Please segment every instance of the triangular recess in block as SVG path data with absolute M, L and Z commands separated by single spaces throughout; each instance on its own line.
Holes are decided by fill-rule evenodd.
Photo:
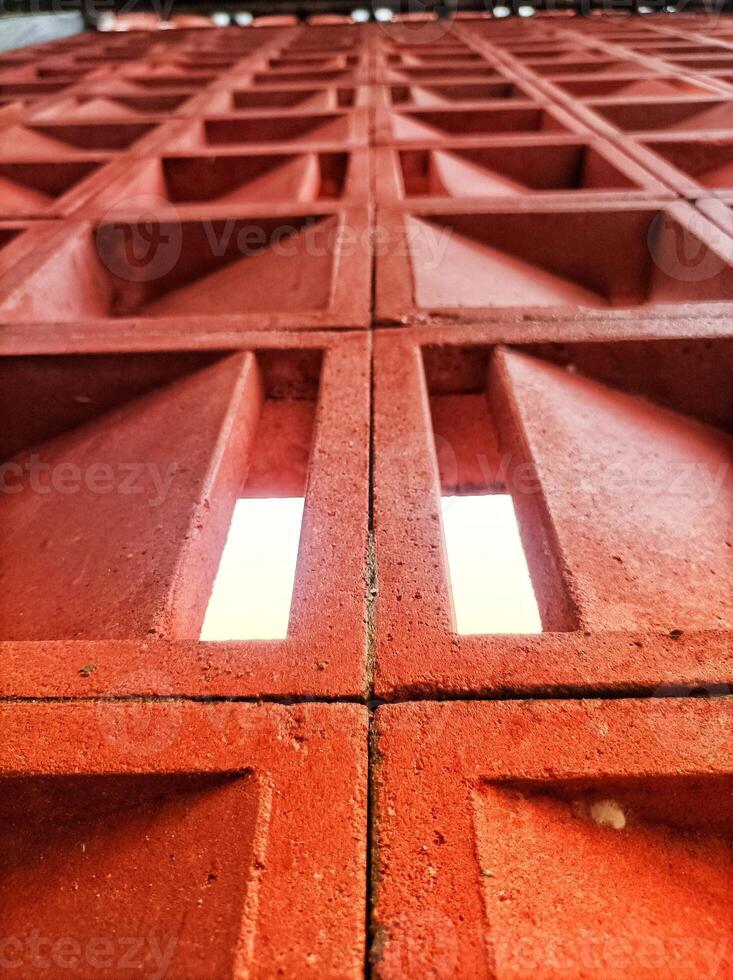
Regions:
M 112 120 L 116 119 L 127 120 L 139 114 L 121 104 L 115 100 L 101 97 L 81 101 L 64 114 L 64 118 L 75 120 L 94 119 Z
M 438 96 L 433 88 L 416 85 L 410 89 L 410 101 L 415 105 L 425 107 L 441 107 L 452 104 L 452 100 Z
M 290 140 L 307 142 L 337 140 L 342 140 L 347 132 L 349 117 L 341 114 L 321 114 L 263 117 L 249 117 L 218 119 L 208 119 L 205 123 L 205 136 L 208 143 L 215 145 L 240 144 L 250 142 L 277 142 Z
M 733 125 L 733 107 L 728 103 L 722 103 L 703 111 L 699 108 L 695 112 L 676 122 L 672 122 L 665 128 L 671 131 L 718 129 L 730 129 Z
M 472 236 L 416 218 L 408 218 L 411 229 L 410 243 L 416 302 L 422 308 L 533 306 L 568 306 L 601 307 L 611 305 L 603 295 L 586 287 L 573 279 L 544 268 L 540 264 Z
M 701 185 L 717 189 L 733 188 L 733 140 L 716 140 L 676 140 L 674 141 L 654 141 L 648 145 L 653 151 L 692 177 Z
M 565 367 L 568 371 L 589 377 L 622 391 L 633 394 L 726 431 L 733 431 L 733 401 L 730 396 L 729 380 L 733 371 L 733 337 L 721 337 L 693 342 L 683 339 L 565 343 L 552 343 L 523 346 L 522 350 L 543 360 Z
M 684 780 L 679 781 L 650 779 L 568 786 L 489 784 L 473 794 L 477 849 L 493 976 L 518 980 L 529 976 L 636 977 L 674 977 L 679 980 L 731 975 L 733 969 L 731 891 L 733 884 L 731 780 Z
M 73 429 L 87 424 L 112 409 L 213 363 L 223 356 L 218 352 L 157 352 L 94 355 L 22 356 L 0 360 L 0 417 L 4 419 L 0 434 L 0 461 Z
M 729 433 L 581 375 L 518 352 L 497 350 L 491 368 L 495 392 L 502 391 L 500 410 L 509 412 L 521 439 L 513 449 L 531 459 L 540 479 L 565 584 L 583 626 L 598 631 L 648 630 L 668 633 L 684 623 L 685 630 L 733 629 L 733 554 L 730 530 L 733 511 L 733 438 Z
M 2 200 L 2 211 L 5 216 L 21 216 L 45 210 L 56 199 L 94 171 L 97 167 L 96 163 L 47 161 L 43 163 L 22 163 L 0 164 L 0 196 Z
M 191 225 L 184 233 L 180 259 L 171 272 L 151 281 L 138 284 L 117 277 L 112 293 L 111 304 L 113 315 L 174 316 L 234 314 L 255 311 L 299 311 L 325 308 L 331 293 L 334 259 L 333 244 L 338 218 L 332 217 L 313 223 L 304 218 L 235 223 L 227 229 Z M 218 230 L 225 236 L 217 248 L 212 247 L 213 236 Z M 252 235 L 255 224 L 264 232 L 255 242 Z M 115 248 L 120 246 L 119 236 L 115 236 Z M 249 236 L 246 240 L 239 237 L 243 231 Z
M 18 125 L 6 128 L 0 132 L 0 151 L 4 153 L 11 153 L 16 156 L 21 156 L 25 154 L 40 156 L 56 156 L 68 152 L 69 144 L 62 139 L 57 139 L 36 127 L 32 128 Z
M 125 973 L 124 957 L 136 956 L 133 972 L 145 976 L 195 977 L 239 975 L 247 953 L 241 949 L 242 919 L 255 896 L 249 894 L 251 870 L 256 860 L 256 832 L 262 792 L 254 776 L 233 772 L 209 774 L 151 775 L 39 776 L 1 779 L 0 866 L 3 934 L 27 937 L 31 922 L 36 934 L 66 950 L 55 975 L 84 980 L 92 974 L 118 976 Z M 4 963 L 29 980 L 48 976 L 51 960 L 32 953 L 33 947 L 14 945 Z
M 432 126 L 404 113 L 394 115 L 392 127 L 394 138 L 402 140 L 432 140 L 445 137 L 445 131 L 437 126 Z
M 680 89 L 684 92 L 684 86 L 677 83 L 651 77 L 634 81 L 624 84 L 620 84 L 613 87 L 613 96 L 636 97 L 663 96 L 677 96 L 681 94 Z M 695 91 L 694 85 L 690 87 Z
M 235 157 L 221 156 L 214 158 L 170 158 L 164 161 L 164 186 L 162 190 L 173 202 L 206 201 L 219 203 L 258 203 L 280 201 L 313 201 L 319 198 L 322 184 L 321 159 L 315 152 L 295 155 Z
M 24 186 L 22 182 L 11 180 L 0 174 L 0 198 L 2 202 L 2 208 L 3 216 L 19 216 L 45 210 L 52 202 L 54 198 L 46 193 L 28 186 Z
M 36 123 L 31 126 L 10 126 L 0 131 L 0 152 L 20 156 L 26 154 L 38 157 L 66 155 L 71 150 L 85 151 L 124 149 L 151 129 L 153 124 L 139 122 L 123 121 L 108 124 L 101 121 L 97 124 L 79 122 L 62 125 Z
M 248 463 L 240 441 L 257 415 L 259 395 L 250 354 L 236 353 L 137 397 L 12 457 L 18 490 L 0 497 L 0 529 L 3 541 L 3 560 L 0 564 L 0 625 L 4 640 L 115 639 L 170 635 L 175 626 L 181 636 L 198 635 L 201 623 L 190 625 L 204 611 L 216 570 L 217 551 L 226 527 L 201 520 L 239 492 Z M 185 576 L 180 572 L 183 553 L 205 539 L 194 567 Z M 212 467 L 229 474 L 218 486 L 218 498 L 210 501 Z M 220 454 L 237 444 L 236 458 L 225 464 Z M 222 449 L 221 432 L 231 433 Z
M 431 193 L 452 196 L 513 196 L 525 194 L 530 188 L 495 169 L 491 169 L 458 154 L 444 151 L 436 151 L 430 154 L 429 184 Z

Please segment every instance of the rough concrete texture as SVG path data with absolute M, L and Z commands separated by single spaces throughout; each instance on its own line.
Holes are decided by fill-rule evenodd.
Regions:
M 375 759 L 374 971 L 379 978 L 437 977 L 725 977 L 733 970 L 730 947 L 733 858 L 730 847 L 733 701 L 656 700 L 408 704 L 378 708 Z
M 134 704 L 98 703 L 72 705 L 17 704 L 1 706 L 3 737 L 0 753 L 0 781 L 3 785 L 0 854 L 4 895 L 2 929 L 6 961 L 22 977 L 61 976 L 124 976 L 126 955 L 140 975 L 176 977 L 362 976 L 364 953 L 366 839 L 367 709 L 354 705 Z M 41 946 L 33 948 L 33 929 L 42 938 Z M 314 795 L 329 806 L 313 806 Z
M 733 26 L 699 17 L 457 16 L 450 22 L 417 12 L 377 26 L 324 15 L 305 27 L 288 15 L 257 18 L 253 29 L 213 29 L 204 17 L 135 15 L 123 33 L 83 35 L 0 55 L 0 885 L 0 961 L 21 977 L 324 978 L 364 977 L 369 920 L 372 974 L 382 978 L 733 978 L 730 941 L 733 629 L 731 434 L 733 430 Z M 287 637 L 283 640 L 200 642 L 201 625 L 233 509 L 240 497 L 306 496 Z M 441 521 L 441 495 L 511 492 L 545 632 L 534 635 L 457 634 Z
M 101 668 L 94 681 L 108 694 L 151 683 L 146 666 L 162 690 L 184 693 L 195 675 L 212 679 L 212 693 L 291 696 L 364 696 L 367 688 L 367 600 L 364 578 L 367 559 L 369 411 L 369 338 L 365 335 L 326 335 L 272 337 L 265 348 L 255 336 L 247 350 L 6 358 L 3 364 L 3 406 L 13 421 L 3 435 L 4 479 L 11 492 L 2 495 L 0 518 L 4 543 L 0 616 L 4 640 L 54 641 L 54 667 L 33 644 L 16 662 L 20 675 L 6 674 L 9 688 L 26 689 L 25 669 L 33 673 L 31 687 L 81 695 L 92 693 L 79 673 L 77 640 L 93 640 L 83 659 Z M 232 644 L 197 643 L 234 505 L 239 496 L 301 495 L 307 493 L 288 636 L 283 641 L 250 641 Z M 43 389 L 46 411 L 39 412 L 35 384 Z M 127 640 L 144 641 L 144 648 L 128 648 Z M 190 640 L 184 645 L 157 641 Z
M 552 687 L 579 690 L 649 689 L 678 684 L 688 688 L 731 683 L 731 662 L 724 643 L 730 627 L 733 562 L 730 533 L 733 406 L 727 385 L 731 355 L 729 338 L 664 339 L 664 326 L 650 323 L 648 340 L 551 343 L 552 330 L 529 326 L 522 337 L 499 328 L 381 332 L 375 344 L 374 467 L 374 527 L 379 585 L 376 690 L 383 697 L 472 692 L 543 692 Z M 440 514 L 440 495 L 499 492 L 511 491 L 545 632 L 537 637 L 457 636 Z

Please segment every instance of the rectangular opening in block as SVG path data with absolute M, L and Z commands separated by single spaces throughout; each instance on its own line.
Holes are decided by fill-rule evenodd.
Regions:
M 312 71 L 324 71 L 343 68 L 347 64 L 355 64 L 358 59 L 336 55 L 329 57 L 316 55 L 310 56 L 281 57 L 269 59 L 269 67 L 277 72 L 282 69 L 288 70 L 301 69 Z
M 485 391 L 478 393 L 462 391 L 458 393 L 433 393 L 430 397 L 431 416 L 441 488 L 442 523 L 454 612 L 455 629 L 458 634 L 529 633 L 541 632 L 542 625 L 522 544 L 513 503 L 506 483 L 509 473 L 499 449 L 498 434 L 494 426 Z
M 471 83 L 477 80 L 486 80 L 497 81 L 502 79 L 502 75 L 493 67 L 473 66 L 469 69 L 459 68 L 453 68 L 449 63 L 440 67 L 436 66 L 422 67 L 402 66 L 391 70 L 390 75 L 399 78 L 404 78 L 408 80 L 431 80 L 436 84 L 456 84 Z
M 674 213 L 645 208 L 566 210 L 554 208 L 541 211 L 500 211 L 466 214 L 436 214 L 407 217 L 415 302 L 418 308 L 542 307 L 593 308 L 629 308 L 689 302 L 715 302 L 733 298 L 733 270 L 724 255 Z M 682 241 L 686 255 L 694 254 L 696 267 L 709 269 L 709 274 L 691 277 L 678 250 Z
M 249 111 L 273 109 L 341 109 L 353 107 L 355 100 L 355 88 L 329 87 L 327 88 L 309 88 L 236 90 L 231 93 L 231 103 L 227 108 L 236 111 Z
M 634 61 L 614 60 L 585 60 L 573 62 L 569 61 L 526 63 L 536 73 L 548 76 L 567 74 L 598 74 L 632 72 L 639 74 L 655 74 L 654 70 L 646 67 Z
M 302 497 L 279 498 L 244 498 L 237 501 L 207 610 L 200 638 L 205 641 L 263 639 L 282 639 L 287 636 L 304 502 Z
M 302 202 L 338 200 L 344 196 L 349 166 L 349 153 L 314 152 L 203 156 L 181 156 L 157 158 L 141 162 L 123 190 L 114 192 L 115 201 L 103 195 L 103 201 L 123 208 L 126 197 L 131 194 L 150 193 L 176 204 L 194 204 L 204 202 L 220 204 L 259 204 L 279 201 Z
M 321 84 L 347 83 L 354 80 L 355 74 L 353 70 L 346 69 L 324 70 L 314 69 L 295 71 L 282 70 L 275 72 L 256 72 L 253 77 L 254 83 L 258 85 L 285 85 L 305 83 L 310 84 Z
M 42 214 L 50 208 L 55 201 L 97 170 L 100 164 L 97 160 L 88 161 L 53 161 L 13 163 L 0 163 L 0 217 L 18 217 Z
M 179 68 L 185 72 L 207 73 L 212 71 L 223 71 L 231 67 L 236 64 L 236 58 L 226 57 L 209 56 L 203 57 L 180 59 L 175 63 Z
M 302 368 L 295 360 L 281 357 L 268 365 L 266 359 L 261 360 L 267 384 L 247 476 L 234 509 L 232 520 L 209 601 L 201 634 L 201 640 L 283 639 L 287 636 L 298 554 L 311 451 L 314 437 L 317 405 L 317 378 L 312 372 L 293 384 Z
M 22 125 L 11 125 L 0 131 L 0 153 L 17 157 L 27 154 L 38 157 L 58 157 L 71 149 L 85 151 L 111 151 L 127 149 L 153 129 L 154 123 L 122 122 L 113 123 L 53 123 Z
M 476 148 L 414 149 L 398 151 L 404 190 L 407 197 L 426 195 L 454 197 L 515 197 L 537 192 L 592 191 L 638 189 L 638 185 L 596 149 L 583 144 L 549 144 L 542 146 L 495 146 Z
M 229 118 L 211 118 L 204 121 L 201 139 L 202 145 L 217 146 L 236 144 L 278 142 L 308 142 L 336 140 L 343 140 L 349 136 L 349 115 L 338 113 L 321 113 L 317 114 L 263 117 Z
M 28 82 L 4 83 L 0 84 L 0 97 L 6 98 L 11 97 L 39 97 L 59 92 L 68 86 L 69 82 L 42 82 L 32 81 Z
M 733 51 L 728 54 L 720 56 L 711 56 L 684 58 L 666 58 L 670 63 L 684 69 L 703 72 L 721 70 L 730 70 L 733 66 Z
M 518 529 L 512 498 L 507 493 L 477 496 L 451 496 L 442 498 L 442 518 L 455 620 L 456 632 L 461 635 L 489 634 L 538 633 L 542 631 L 538 608 Z
M 399 105 L 407 103 L 423 106 L 438 106 L 460 102 L 470 102 L 505 99 L 528 99 L 527 93 L 517 84 L 506 80 L 490 83 L 471 83 L 440 85 L 431 84 L 407 86 L 390 86 L 390 96 L 392 104 Z
M 733 139 L 697 139 L 693 140 L 648 140 L 643 144 L 695 180 L 701 186 L 713 189 L 733 189 Z
M 566 131 L 566 127 L 546 109 L 534 106 L 522 106 L 485 109 L 422 110 L 394 113 L 392 117 L 392 127 L 395 138 L 403 140 L 436 139 L 446 135 L 466 137 L 471 136 L 485 136 L 497 134 L 554 132 Z
M 554 84 L 570 94 L 575 96 L 588 98 L 610 96 L 621 98 L 673 97 L 678 96 L 714 94 L 712 88 L 701 83 L 671 76 L 644 76 L 640 77 L 606 78 L 553 79 Z
M 144 89 L 188 88 L 198 90 L 216 80 L 216 75 L 195 73 L 191 74 L 181 72 L 162 75 L 126 75 L 125 82 Z
M 137 972 L 151 976 L 235 975 L 242 916 L 255 856 L 255 828 L 260 805 L 257 779 L 246 770 L 208 774 L 79 776 L 75 775 L 18 777 L 1 779 L 0 879 L 3 899 L 0 926 L 3 935 L 16 937 L 6 963 L 27 979 L 57 974 L 77 978 L 123 975 L 134 942 Z M 34 946 L 33 935 L 43 937 L 44 956 Z
M 46 65 L 40 64 L 36 70 L 36 76 L 40 79 L 45 79 L 75 81 L 80 80 L 89 73 L 86 68 L 60 67 L 62 66 Z
M 733 103 L 725 101 L 711 100 L 680 100 L 680 101 L 620 104 L 608 104 L 594 103 L 590 105 L 592 109 L 622 131 L 649 131 L 653 130 L 678 131 L 688 130 L 696 131 L 733 129 Z

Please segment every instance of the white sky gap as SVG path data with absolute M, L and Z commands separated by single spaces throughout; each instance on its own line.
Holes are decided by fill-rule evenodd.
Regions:
M 540 617 L 520 537 L 511 495 L 490 495 L 442 497 L 443 527 L 447 550 L 457 632 L 461 634 L 534 633 L 542 632 Z
M 304 498 L 244 498 L 237 501 L 228 535 L 200 636 L 201 640 L 281 639 L 286 637 L 294 582 L 304 503 Z

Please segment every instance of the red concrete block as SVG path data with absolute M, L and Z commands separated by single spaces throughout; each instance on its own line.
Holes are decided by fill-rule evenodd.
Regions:
M 535 694 L 551 690 L 606 691 L 656 689 L 663 685 L 728 684 L 733 676 L 728 637 L 733 621 L 733 561 L 725 532 L 733 502 L 731 422 L 733 409 L 726 380 L 733 350 L 723 328 L 718 338 L 656 341 L 653 326 L 648 339 L 609 342 L 605 326 L 594 344 L 584 326 L 575 340 L 559 346 L 551 329 L 529 326 L 514 341 L 520 349 L 497 348 L 507 332 L 468 328 L 380 334 L 376 340 L 373 521 L 379 586 L 375 690 L 383 698 L 486 692 Z M 459 635 L 456 631 L 440 512 L 441 494 L 511 492 L 545 633 L 537 635 Z
M 362 977 L 364 954 L 366 839 L 366 710 L 356 705 L 307 705 L 289 708 L 275 705 L 162 703 L 134 704 L 92 702 L 76 705 L 6 705 L 1 707 L 3 730 L 0 765 L 2 827 L 0 847 L 4 902 L 1 918 L 4 964 L 22 977 L 116 975 L 131 971 L 147 976 Z M 328 800 L 328 807 L 314 806 L 314 800 Z
M 35 325 L 73 322 L 90 337 L 114 327 L 116 333 L 130 331 L 135 323 L 154 323 L 159 331 L 192 333 L 204 329 L 297 329 L 327 327 L 363 327 L 369 325 L 371 245 L 367 211 L 316 201 L 307 209 L 296 199 L 292 204 L 250 207 L 232 204 L 225 210 L 201 207 L 180 212 L 157 196 L 144 194 L 123 199 L 119 206 L 108 210 L 102 220 L 70 222 L 48 233 L 46 245 L 16 266 L 0 299 L 0 323 Z M 63 289 L 49 291 L 48 282 L 63 282 Z
M 415 704 L 380 707 L 377 712 L 375 843 L 372 963 L 379 980 L 433 975 L 437 977 L 522 978 L 533 976 L 673 976 L 690 980 L 703 976 L 728 976 L 733 970 L 730 945 L 733 856 L 730 848 L 733 702 L 729 699 L 648 700 Z
M 466 198 L 479 202 L 487 200 L 564 199 L 596 201 L 600 199 L 623 200 L 672 195 L 667 188 L 607 141 L 588 141 L 559 137 L 554 141 L 528 145 L 513 139 L 493 140 L 483 146 L 463 145 L 461 138 L 437 147 L 381 148 L 376 149 L 377 190 L 378 200 L 386 204 L 407 200 L 429 205 L 441 199 Z
M 517 321 L 532 317 L 597 316 L 614 319 L 657 308 L 669 315 L 689 315 L 726 310 L 733 295 L 730 241 L 686 203 L 629 203 L 622 207 L 611 202 L 535 204 L 530 199 L 489 205 L 413 206 L 402 211 L 381 209 L 378 221 L 381 239 L 377 257 L 377 318 L 383 322 L 507 319 Z
M 14 422 L 4 428 L 0 522 L 4 542 L 0 618 L 5 644 L 2 689 L 15 695 L 84 696 L 152 689 L 151 693 L 234 696 L 364 696 L 368 685 L 366 656 L 369 391 L 369 344 L 366 336 L 295 336 L 245 337 L 242 350 L 219 340 L 186 344 L 187 353 L 145 351 L 145 342 L 110 340 L 103 354 L 98 341 L 86 344 L 87 354 L 51 356 L 18 355 L 2 360 L 4 414 Z M 198 639 L 235 502 L 241 496 L 306 496 L 287 639 L 206 644 Z M 89 676 L 79 670 L 91 662 L 96 668 Z

